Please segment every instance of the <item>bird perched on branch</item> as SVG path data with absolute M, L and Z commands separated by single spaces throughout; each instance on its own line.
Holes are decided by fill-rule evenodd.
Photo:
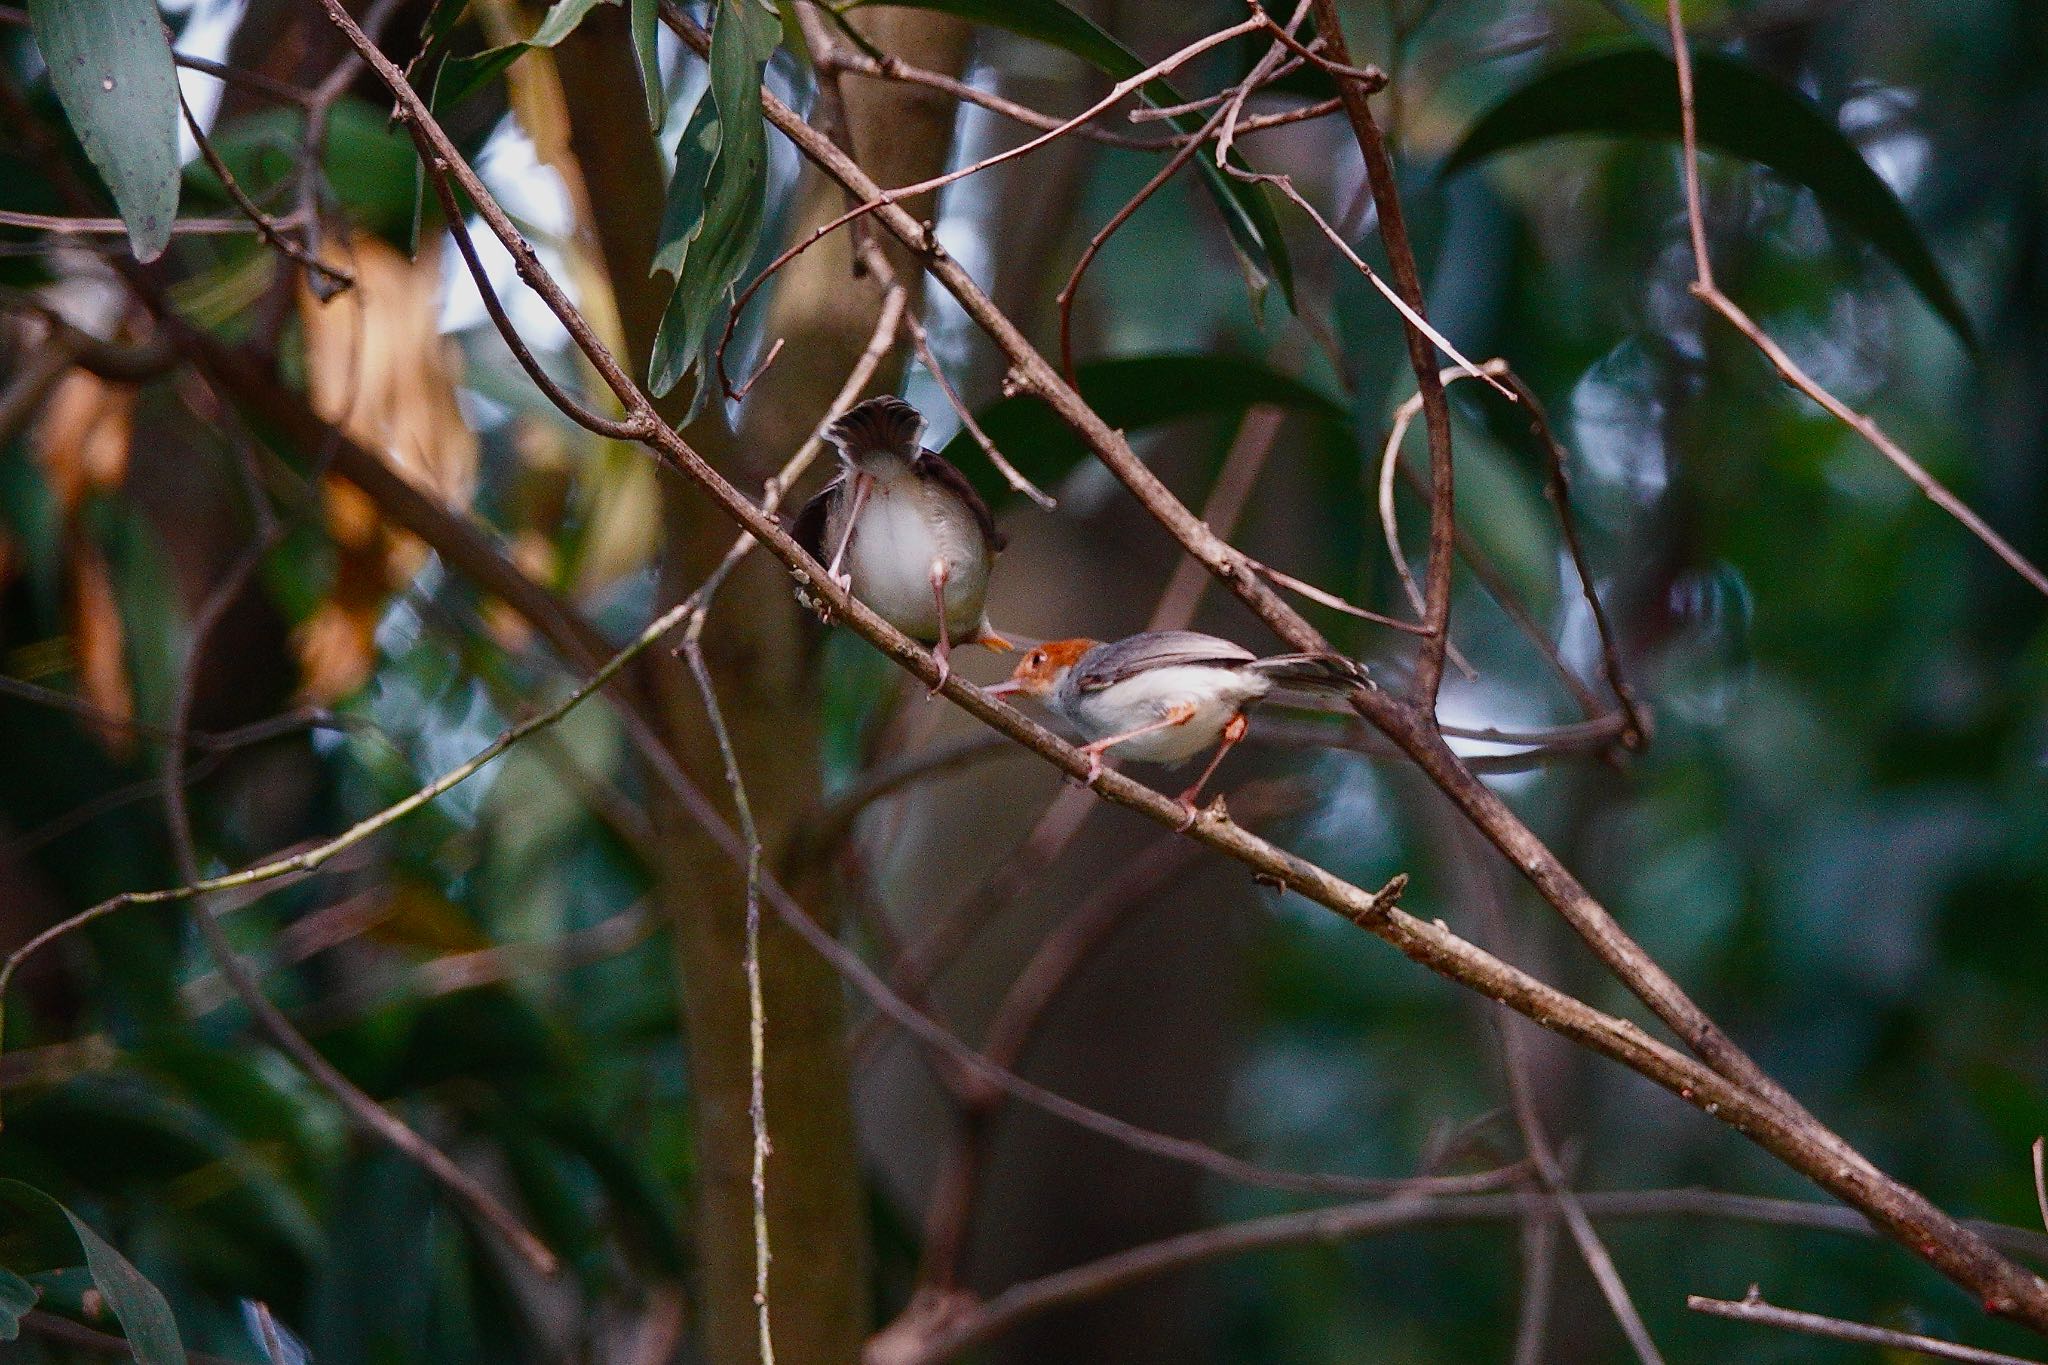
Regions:
M 1034 696 L 1086 737 L 1090 785 L 1101 775 L 1104 754 L 1113 748 L 1129 758 L 1175 765 L 1214 744 L 1215 753 L 1195 783 L 1177 798 L 1193 823 L 1198 795 L 1230 749 L 1247 733 L 1247 710 L 1280 688 L 1313 693 L 1342 693 L 1369 683 L 1362 665 L 1337 655 L 1287 654 L 1261 658 L 1234 642 L 1194 631 L 1148 631 L 1106 644 L 1083 638 L 1053 641 L 1035 647 L 1021 660 L 1011 679 L 988 690 L 993 694 Z
M 956 466 L 921 445 L 926 420 L 913 406 L 894 396 L 880 396 L 859 403 L 830 424 L 823 435 L 837 449 L 843 466 L 840 475 L 805 506 L 792 527 L 792 534 L 844 589 L 907 635 L 934 646 L 942 686 L 950 671 L 950 653 L 955 642 L 975 643 L 1006 652 L 1013 647 L 989 626 L 984 605 L 995 557 L 1005 543 L 986 504 Z

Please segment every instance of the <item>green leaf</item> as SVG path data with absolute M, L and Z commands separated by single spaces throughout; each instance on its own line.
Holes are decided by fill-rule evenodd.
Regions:
M 0 1342 L 17 1340 L 22 1317 L 34 1307 L 39 1297 L 39 1292 L 34 1285 L 13 1272 L 0 1267 Z
M 466 12 L 469 0 L 435 0 L 422 24 L 420 49 L 422 54 L 430 52 L 449 38 Z
M 559 0 L 551 8 L 526 46 L 551 48 L 571 34 L 597 3 L 617 4 L 620 0 Z
M 716 104 L 707 91 L 693 110 L 677 149 L 675 170 L 669 188 L 651 270 L 679 277 L 691 238 L 704 212 L 703 190 L 720 146 L 720 127 Z
M 135 1358 L 143 1365 L 183 1365 L 186 1359 L 171 1310 L 160 1292 L 92 1228 L 65 1206 L 33 1187 L 11 1179 L 0 1179 L 0 1201 L 47 1227 L 58 1217 L 67 1222 L 94 1282 L 120 1324 Z
M 1969 319 L 1904 206 L 1825 111 L 1806 96 L 1747 63 L 1711 52 L 1693 56 L 1700 144 L 1754 162 L 1811 191 L 1830 218 L 1864 238 L 1898 268 L 1924 300 L 1970 348 L 1976 343 Z M 1479 118 L 1445 163 L 1446 177 L 1494 154 L 1556 136 L 1582 134 L 1678 139 L 1681 135 L 1674 62 L 1655 49 L 1634 48 L 1587 57 L 1539 75 Z
M 676 261 L 677 283 L 659 327 L 650 363 L 650 386 L 657 395 L 668 393 L 695 366 L 700 372 L 691 414 L 702 408 L 717 385 L 702 372 L 709 348 L 721 331 L 733 287 L 755 252 L 765 217 L 768 162 L 760 89 L 764 67 L 780 43 L 781 23 L 776 13 L 753 0 L 719 0 L 711 36 L 710 85 L 691 124 L 697 138 L 685 137 L 671 185 L 656 261 Z M 692 183 L 708 145 L 710 155 L 701 183 Z
M 1346 416 L 1342 405 L 1309 385 L 1249 359 L 1235 356 L 1172 354 L 1106 360 L 1080 366 L 1076 375 L 1081 396 L 1110 425 L 1130 432 L 1185 417 L 1235 412 L 1260 404 L 1284 406 L 1341 423 Z M 1018 395 L 997 400 L 976 417 L 994 443 L 1032 482 L 1049 488 L 1088 456 L 1086 446 L 1046 403 L 1034 396 Z M 1011 495 L 1007 485 L 991 468 L 971 435 L 962 429 L 942 452 L 964 471 L 992 506 Z
M 664 126 L 668 103 L 660 72 L 659 59 L 659 31 L 658 0 L 629 0 L 630 29 L 651 128 L 658 134 Z
M 166 249 L 177 210 L 180 179 L 178 147 L 179 99 L 173 56 L 154 0 L 28 0 L 29 24 L 49 69 L 52 86 L 76 136 L 114 198 L 138 261 L 152 261 Z
M 1054 46 L 1083 59 L 1116 81 L 1132 77 L 1150 65 L 1104 30 L 1059 0 L 856 0 L 857 4 L 923 9 L 949 14 L 974 24 L 995 27 Z M 1195 158 L 1198 172 L 1220 211 L 1232 239 L 1256 275 L 1278 284 L 1291 309 L 1295 305 L 1291 261 L 1270 199 L 1262 186 L 1245 183 L 1221 171 L 1207 148 Z M 1183 97 L 1164 79 L 1154 79 L 1140 88 L 1140 95 L 1157 108 L 1183 104 Z M 1178 133 L 1198 132 L 1205 117 L 1190 113 L 1166 120 Z

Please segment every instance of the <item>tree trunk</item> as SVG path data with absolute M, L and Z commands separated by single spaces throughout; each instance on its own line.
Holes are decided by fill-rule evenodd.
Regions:
M 813 1365 L 857 1362 L 870 1315 L 865 1204 L 855 1147 L 841 985 L 825 964 L 771 918 L 763 925 L 762 966 L 767 1018 L 766 1110 L 774 1149 L 768 1167 L 773 1343 L 781 1360 Z M 690 1197 L 695 1212 L 700 1340 L 705 1360 L 730 1365 L 757 1360 L 748 1007 L 743 971 L 744 886 L 729 861 L 658 796 L 654 813 L 665 853 L 657 890 L 674 932 L 690 1060 L 697 1157 Z M 807 677 L 805 629 L 784 571 L 757 555 L 724 586 L 703 640 L 771 867 L 779 866 L 820 793 L 815 698 Z M 643 375 L 663 299 L 646 281 L 666 170 L 656 164 L 637 96 L 622 12 L 599 7 L 559 53 L 573 132 L 634 367 Z M 880 291 L 852 276 L 845 233 L 827 239 L 782 275 L 766 308 L 768 335 L 787 338 L 783 354 L 747 402 L 739 434 L 727 433 L 714 413 L 687 434 L 705 456 L 745 483 L 780 464 L 820 418 L 873 331 Z M 914 87 L 849 81 L 847 108 L 855 147 L 886 184 L 906 183 L 943 170 L 951 140 L 952 104 Z M 730 544 L 735 528 L 705 498 L 664 480 L 665 592 L 673 598 L 694 589 Z M 678 669 L 662 668 L 656 681 L 673 750 L 690 771 L 727 806 L 720 759 L 696 691 Z M 876 42 L 914 63 L 957 72 L 965 62 L 967 27 L 942 16 L 899 11 L 861 20 Z M 838 192 L 807 169 L 791 231 L 804 233 L 844 207 Z M 826 923 L 833 920 L 822 879 L 796 874 L 791 889 Z

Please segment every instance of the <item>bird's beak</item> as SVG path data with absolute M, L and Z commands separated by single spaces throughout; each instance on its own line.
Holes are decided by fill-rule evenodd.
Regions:
M 983 689 L 986 694 L 992 696 L 1011 696 L 1021 694 L 1024 690 L 1023 681 L 1013 678 L 989 686 Z

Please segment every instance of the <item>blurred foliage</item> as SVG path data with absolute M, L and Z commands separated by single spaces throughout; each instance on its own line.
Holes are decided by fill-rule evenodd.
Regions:
M 1659 32 L 1658 3 L 1352 1 L 1350 46 L 1394 76 L 1387 111 L 1437 327 L 1473 357 L 1504 355 L 1547 404 L 1567 446 L 1589 551 L 1657 732 L 1647 754 L 1499 777 L 1499 788 L 1742 1045 L 1876 1161 L 1957 1213 L 2033 1224 L 2026 1145 L 2048 1128 L 2048 612 L 2020 581 L 1690 299 L 1683 198 L 1661 116 L 1614 101 L 1609 137 L 1500 139 L 1485 163 L 1449 173 L 1485 118 Z M 0 1059 L 0 1173 L 60 1202 L 82 1247 L 0 1244 L 0 1324 L 20 1306 L 19 1271 L 53 1311 L 136 1333 L 107 1253 L 160 1289 L 189 1349 L 260 1362 L 250 1305 L 265 1304 L 320 1364 L 614 1360 L 687 1294 L 692 1140 L 670 944 L 648 911 L 647 796 L 615 716 L 589 707 L 318 876 L 216 903 L 271 994 L 345 1073 L 501 1192 L 565 1262 L 562 1283 L 539 1288 L 409 1164 L 352 1131 L 338 1105 L 262 1043 L 179 906 L 126 909 L 51 949 L 16 984 Z M 146 337 L 94 250 L 0 228 L 0 675 L 85 700 L 91 718 L 0 691 L 0 947 L 108 895 L 177 881 L 161 804 L 162 743 L 201 601 L 269 516 L 280 528 L 195 679 L 194 728 L 218 736 L 320 698 L 319 727 L 192 755 L 198 850 L 212 872 L 339 830 L 417 789 L 564 685 L 560 663 L 507 611 L 411 542 L 353 522 L 318 450 L 293 448 L 170 374 L 129 386 L 58 364 L 19 289 L 117 345 Z M 1872 416 L 2038 563 L 2048 553 L 2048 11 L 2027 0 L 1934 4 L 1731 2 L 1685 7 L 1699 50 L 1784 100 L 1708 104 L 1722 151 L 1704 165 L 1718 280 L 1828 387 Z M 1108 245 L 1082 298 L 1082 390 L 1197 507 L 1247 406 L 1291 413 L 1240 535 L 1258 557 L 1381 610 L 1403 610 L 1374 518 L 1378 451 L 1410 382 L 1395 316 L 1298 218 L 1216 176 L 1177 180 Z M 179 308 L 237 340 L 278 319 L 284 373 L 442 502 L 484 519 L 520 564 L 622 640 L 659 608 L 643 546 L 577 572 L 603 521 L 658 524 L 656 481 L 595 498 L 615 451 L 566 424 L 518 374 L 429 214 L 420 265 L 404 259 L 418 195 L 409 143 L 368 84 L 328 110 L 316 194 L 332 259 L 394 285 L 340 296 L 328 342 L 249 239 L 176 236 L 163 260 Z M 1219 934 L 1243 975 L 1204 1000 L 1233 1030 L 1203 1135 L 1274 1165 L 1396 1175 L 1503 1101 L 1494 1023 L 1479 1006 L 1329 916 L 1217 875 L 1244 908 Z M 1443 1362 L 1506 1358 L 1521 1275 L 1513 1226 L 1485 1223 L 1254 1254 L 1195 1271 L 1186 1360 Z M 1670 1359 L 1857 1360 L 1858 1352 L 1687 1316 L 1682 1296 L 1764 1285 L 1777 1302 L 2030 1351 L 1905 1254 L 1867 1240 L 1742 1225 L 1643 1221 L 1604 1228 L 1636 1299 Z M 1136 628 L 1171 560 L 1045 411 L 990 384 L 971 396 L 1000 447 L 1063 498 L 1057 519 L 1014 506 L 997 617 L 1033 634 Z M 1813 1193 L 1745 1143 L 1606 1064 L 1543 1051 L 1541 1094 L 1586 1187 L 1702 1186 L 1799 1198 Z M 1409 908 L 1483 939 L 1440 804 L 1405 770 L 1352 754 L 1281 754 L 1318 800 L 1282 833 L 1290 845 L 1367 884 L 1410 871 Z M 1463 524 L 1583 677 L 1598 657 L 1521 423 L 1474 384 L 1454 388 Z M 441 0 L 427 63 L 464 144 L 548 261 L 583 250 L 565 195 L 494 85 L 511 59 L 460 6 Z M 1059 203 L 1020 211 L 992 173 L 950 192 L 940 233 L 974 268 L 1050 243 L 1053 268 L 1017 308 L 1039 337 L 1072 256 L 1158 166 L 1148 154 L 1092 146 Z M 1032 23 L 1021 5 L 975 77 L 1074 110 L 1133 62 L 1243 14 L 1210 1 Z M 1446 687 L 1446 719 L 1528 727 L 1579 718 L 1497 602 L 1461 577 L 1454 621 L 1480 679 Z M 905 743 L 894 673 L 839 633 L 813 653 L 829 789 L 840 793 Z M 903 850 L 924 832 L 980 848 L 1017 785 L 917 796 L 849 841 L 877 900 L 929 912 Z M 1325 119 L 1240 144 L 1322 206 L 1379 268 L 1348 130 Z M 260 102 L 212 128 L 241 189 L 288 214 L 305 163 L 303 114 Z M 702 65 L 667 43 L 657 67 L 682 224 L 709 220 Z M 1608 1008 L 1627 1005 L 1533 897 L 1513 892 L 1517 959 Z M 1094 1253 L 1078 1196 L 993 1212 L 1043 1273 Z M 899 1179 L 875 1181 L 878 1314 L 901 1309 L 922 1213 Z M 1549 1358 L 1622 1361 L 1626 1348 L 1567 1250 Z M 90 175 L 27 32 L 0 25 L 0 72 L 79 172 Z M 0 130 L 0 207 L 69 213 L 39 144 Z M 1180 1085 L 1122 1052 L 1115 1013 L 1092 1035 L 1123 1111 Z M 585 384 L 557 329 L 508 287 L 508 304 L 551 374 Z M 1396 680 L 1407 640 L 1317 609 L 1318 620 Z M 1205 1183 L 1200 1207 L 1212 1222 L 1299 1207 L 1296 1197 Z M 895 1118 L 884 1094 L 871 1136 L 876 1169 L 947 1134 Z M 1819 173 L 1769 155 L 1789 102 L 1834 159 Z M 1291 278 L 1299 316 L 1249 290 L 1233 254 L 1250 244 Z M 747 240 L 684 309 L 696 346 L 752 250 Z M 747 173 L 775 232 L 791 178 L 771 137 Z M 1182 91 L 1216 90 L 1256 54 L 1241 42 L 1176 75 Z M 169 17 L 224 52 L 236 7 L 200 0 Z M 187 156 L 183 214 L 229 212 L 218 177 Z M 0 1354 L 32 1363 L 104 1358 L 27 1333 Z M 964 364 L 981 342 L 933 303 L 941 360 Z M 347 657 L 323 673 L 309 641 L 339 611 Z M 1517 1154 L 1510 1122 L 1476 1127 L 1482 1156 Z M 1244 615 L 1213 604 L 1204 625 L 1257 642 Z M 1419 557 L 1423 508 L 1402 491 L 1407 544 Z M 970 438 L 946 449 L 994 494 Z M 929 3 L 992 24 L 997 6 Z M 1901 208 L 1873 228 L 1874 185 Z

